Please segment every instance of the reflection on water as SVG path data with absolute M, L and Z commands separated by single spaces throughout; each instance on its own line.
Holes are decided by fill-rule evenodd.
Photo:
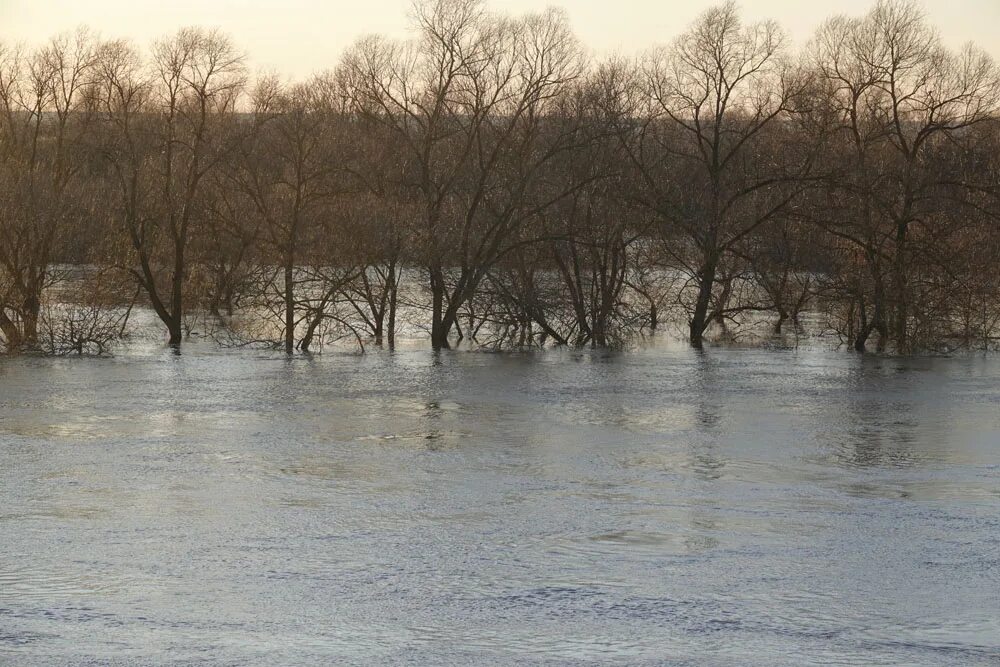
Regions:
M 0 379 L 0 665 L 131 664 L 237 665 L 314 664 L 677 664 L 682 665 L 997 664 L 1000 652 L 1000 358 L 890 359 L 810 349 L 690 351 L 665 345 L 629 352 L 552 351 L 504 354 L 405 352 L 295 357 L 190 347 L 179 355 L 155 349 L 108 360 L 1 359 Z

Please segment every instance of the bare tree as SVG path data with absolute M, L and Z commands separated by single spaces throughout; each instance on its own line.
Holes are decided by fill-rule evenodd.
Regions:
M 342 337 L 394 346 L 400 323 L 428 331 L 432 347 L 443 350 L 464 340 L 485 346 L 616 345 L 670 322 L 682 328 L 690 344 L 779 330 L 809 308 L 856 349 L 909 351 L 994 346 L 1000 334 L 999 284 L 993 278 L 1000 255 L 1000 72 L 989 56 L 972 47 L 948 51 L 915 5 L 905 0 L 879 0 L 865 16 L 830 18 L 796 62 L 776 23 L 743 24 L 732 1 L 708 10 L 671 44 L 631 61 L 618 58 L 592 67 L 559 10 L 515 16 L 490 13 L 482 0 L 416 0 L 409 41 L 361 38 L 334 69 L 293 85 L 265 75 L 248 95 L 242 56 L 220 32 L 189 27 L 141 52 L 124 40 L 100 42 L 83 29 L 31 50 L 0 47 L 0 340 L 7 351 L 102 352 L 124 335 L 129 303 L 152 308 L 175 346 L 202 326 L 223 341 L 304 351 Z
M 112 181 L 118 203 L 115 214 L 132 250 L 126 267 L 144 291 L 154 311 L 167 328 L 170 345 L 179 345 L 183 339 L 184 295 L 190 264 L 187 254 L 193 238 L 205 217 L 201 197 L 206 175 L 231 154 L 238 141 L 233 111 L 244 84 L 242 56 L 220 32 L 189 28 L 155 44 L 151 69 L 143 68 L 136 52 L 127 44 L 113 43 L 103 50 L 101 74 L 101 107 L 106 126 L 102 151 L 114 175 Z
M 90 115 L 85 107 L 88 90 L 91 85 L 95 55 L 95 41 L 88 31 L 84 29 L 54 38 L 46 46 L 29 54 L 0 46 L 0 179 L 0 326 L 8 351 L 37 346 L 38 322 L 44 291 L 58 276 L 53 274 L 52 263 L 68 232 L 67 225 L 84 217 L 85 197 L 81 197 L 78 175 L 82 166 L 81 140 L 88 130 Z
M 371 37 L 358 43 L 345 59 L 342 74 L 356 111 L 388 126 L 398 138 L 406 156 L 401 178 L 422 202 L 421 227 L 417 239 L 421 264 L 426 267 L 431 295 L 431 344 L 437 349 L 450 347 L 449 338 L 463 304 L 471 298 L 492 265 L 525 242 L 519 233 L 529 219 L 566 193 L 556 193 L 545 201 L 530 196 L 545 179 L 545 166 L 574 140 L 573 135 L 549 131 L 544 114 L 554 98 L 581 74 L 581 54 L 561 12 L 552 11 L 515 20 L 488 15 L 478 0 L 432 0 L 415 5 L 416 40 L 401 45 Z
M 329 301 L 328 297 L 345 279 L 340 273 L 330 286 L 324 278 L 327 274 L 322 269 L 332 258 L 318 254 L 325 232 L 332 231 L 323 224 L 331 211 L 331 203 L 337 190 L 335 132 L 339 129 L 333 117 L 333 110 L 323 95 L 323 88 L 315 83 L 283 87 L 273 77 L 259 83 L 253 97 L 253 131 L 234 177 L 236 183 L 248 196 L 258 217 L 263 221 L 261 239 L 266 246 L 263 255 L 265 262 L 272 260 L 279 269 L 284 350 L 291 355 L 296 346 L 296 328 L 302 318 L 314 320 L 320 315 L 310 304 Z M 311 294 L 296 294 L 296 286 L 315 292 Z
M 793 110 L 804 83 L 784 58 L 785 38 L 774 22 L 743 26 L 733 1 L 706 11 L 671 47 L 650 52 L 640 66 L 642 104 L 635 111 L 639 122 L 624 123 L 623 139 L 644 187 L 639 199 L 661 219 L 663 235 L 677 237 L 674 254 L 679 266 L 691 276 L 696 292 L 689 315 L 689 337 L 693 346 L 701 346 L 706 327 L 726 309 L 726 301 L 712 298 L 720 265 L 734 245 L 787 208 L 804 187 L 802 180 L 810 165 L 810 155 L 797 149 L 778 162 L 758 160 L 762 143 Z M 782 149 L 795 147 L 789 142 Z
M 853 344 L 862 351 L 872 333 L 878 331 L 880 349 L 892 338 L 900 351 L 908 349 L 908 327 L 911 296 L 909 284 L 913 250 L 910 242 L 914 233 L 925 234 L 934 223 L 946 198 L 934 194 L 948 179 L 933 178 L 928 158 L 938 143 L 951 140 L 968 128 L 987 120 L 996 112 L 1000 83 L 994 62 L 984 53 L 970 46 L 955 54 L 944 48 L 916 5 L 905 0 L 882 0 L 862 18 L 835 17 L 822 26 L 809 49 L 812 66 L 825 84 L 824 101 L 831 106 L 844 143 L 834 150 L 831 162 L 840 162 L 826 205 L 829 214 L 820 216 L 825 228 L 841 240 L 857 247 L 864 259 L 870 290 L 860 283 L 855 294 L 860 321 Z

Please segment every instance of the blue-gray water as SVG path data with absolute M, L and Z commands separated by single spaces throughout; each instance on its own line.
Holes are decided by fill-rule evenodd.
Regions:
M 712 349 L 703 354 L 670 345 L 623 353 L 552 351 L 518 354 L 401 352 L 295 358 L 191 346 L 180 357 L 158 351 L 109 359 L 0 359 L 0 665 L 628 664 L 703 665 L 971 665 L 1000 663 L 1000 357 L 885 359 L 835 351 Z

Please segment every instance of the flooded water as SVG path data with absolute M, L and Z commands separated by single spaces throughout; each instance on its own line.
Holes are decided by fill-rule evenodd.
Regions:
M 180 357 L 158 350 L 106 359 L 0 359 L 0 665 L 628 664 L 703 665 L 972 665 L 1000 663 L 1000 357 L 889 359 L 825 350 L 711 349 L 702 354 L 667 345 L 622 353 L 551 351 L 517 354 L 402 352 L 330 353 L 312 359 L 188 346 Z

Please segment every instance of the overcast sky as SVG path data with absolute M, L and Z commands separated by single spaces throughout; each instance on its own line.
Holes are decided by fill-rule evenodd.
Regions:
M 0 0 L 0 41 L 36 44 L 59 32 L 87 23 L 105 37 L 128 37 L 145 47 L 154 39 L 188 25 L 219 27 L 231 35 L 238 46 L 249 54 L 251 66 L 299 78 L 334 65 L 340 53 L 361 34 L 378 33 L 401 37 L 406 35 L 410 0 Z M 598 55 L 614 52 L 632 54 L 652 44 L 668 42 L 707 7 L 717 3 L 711 0 L 487 0 L 489 8 L 518 14 L 551 5 L 565 8 L 579 37 Z M 956 46 L 972 40 L 1000 59 L 1000 0 L 923 0 L 923 5 L 929 18 L 949 45 Z M 786 28 L 797 43 L 803 43 L 821 21 L 832 13 L 863 14 L 874 0 L 743 0 L 740 5 L 747 20 L 774 18 Z

